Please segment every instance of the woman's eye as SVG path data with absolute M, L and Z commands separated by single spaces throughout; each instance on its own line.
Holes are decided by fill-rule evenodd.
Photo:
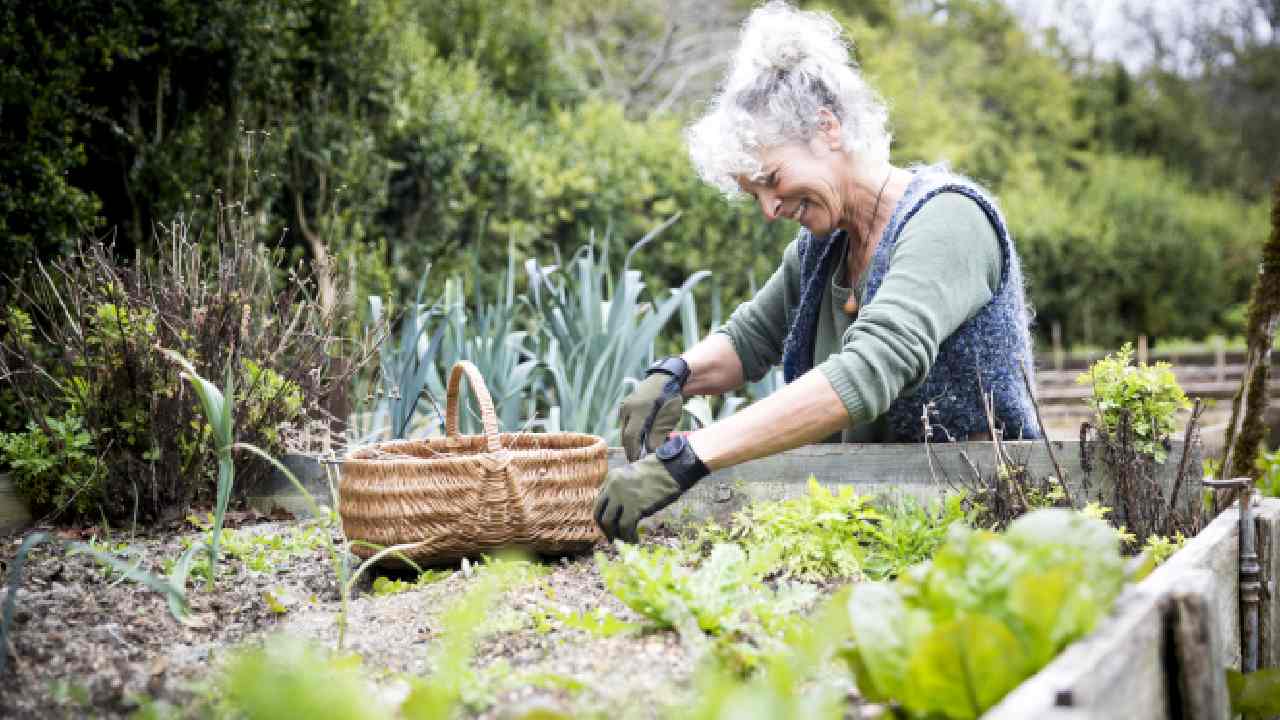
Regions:
M 767 183 L 769 187 L 775 186 L 777 182 L 777 172 L 773 171 L 768 175 L 767 179 Z

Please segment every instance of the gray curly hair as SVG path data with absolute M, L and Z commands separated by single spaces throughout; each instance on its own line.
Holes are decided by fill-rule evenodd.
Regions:
M 711 100 L 709 112 L 685 130 L 690 155 L 702 179 L 731 196 L 741 193 L 735 177 L 758 178 L 761 171 L 760 150 L 786 142 L 809 141 L 818 130 L 818 111 L 825 107 L 840 120 L 845 150 L 862 161 L 887 162 L 891 137 L 887 129 L 887 108 L 876 92 L 866 83 L 851 56 L 851 45 L 845 41 L 841 27 L 828 13 L 801 11 L 780 0 L 774 0 L 754 10 L 744 23 L 740 43 L 718 95 Z

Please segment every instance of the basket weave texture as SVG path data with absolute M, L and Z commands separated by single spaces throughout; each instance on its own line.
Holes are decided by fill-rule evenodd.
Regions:
M 606 443 L 601 437 L 579 433 L 500 433 L 493 401 L 477 368 L 463 360 L 452 368 L 447 388 L 446 437 L 384 442 L 353 451 L 342 460 L 339 509 L 347 539 L 383 546 L 400 546 L 401 553 L 418 562 L 446 561 L 502 548 L 515 547 L 534 552 L 556 553 L 584 551 L 602 537 L 592 517 L 593 502 L 608 468 Z M 481 435 L 458 434 L 459 394 L 464 373 L 478 401 L 485 434 Z M 352 542 L 351 551 L 366 559 L 377 550 Z

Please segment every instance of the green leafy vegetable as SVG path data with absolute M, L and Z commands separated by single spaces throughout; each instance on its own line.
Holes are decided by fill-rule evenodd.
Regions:
M 848 603 L 853 642 L 842 654 L 856 675 L 860 690 L 871 700 L 897 701 L 913 713 L 958 719 L 975 718 L 1058 654 L 1065 645 L 1088 633 L 1109 610 L 1126 578 L 1116 532 L 1101 520 L 1066 510 L 1039 510 L 1016 520 L 1004 535 L 952 525 L 948 539 L 931 562 L 915 566 L 893 583 L 866 583 L 854 587 Z

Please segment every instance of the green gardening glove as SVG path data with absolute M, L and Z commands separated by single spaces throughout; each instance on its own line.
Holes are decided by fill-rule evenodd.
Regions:
M 595 502 L 594 518 L 608 540 L 620 539 L 626 542 L 638 542 L 637 526 L 641 520 L 655 513 L 673 502 L 710 471 L 696 455 L 684 436 L 675 436 L 638 461 L 609 471 Z
M 645 379 L 639 383 L 634 392 L 623 400 L 619 412 L 622 445 L 629 461 L 634 462 L 647 452 L 654 451 L 678 425 L 682 414 L 684 401 L 682 389 L 689 376 L 689 366 L 681 358 L 671 357 L 657 362 L 647 369 Z

